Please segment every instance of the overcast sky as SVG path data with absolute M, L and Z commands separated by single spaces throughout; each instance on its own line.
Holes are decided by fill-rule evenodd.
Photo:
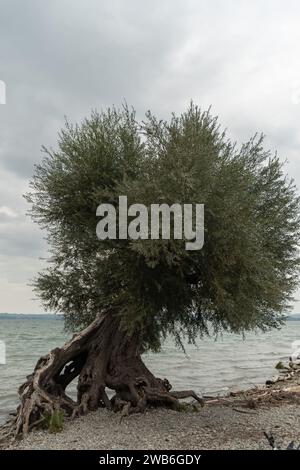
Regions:
M 33 173 L 33 164 L 41 159 L 40 149 L 42 144 L 55 146 L 57 132 L 63 124 L 65 115 L 72 121 L 81 120 L 91 109 L 121 104 L 125 100 L 136 108 L 139 118 L 148 108 L 165 119 L 172 111 L 181 112 L 191 99 L 204 108 L 210 106 L 230 135 L 239 142 L 249 139 L 256 131 L 263 131 L 267 136 L 267 144 L 273 150 L 277 149 L 281 158 L 289 160 L 286 169 L 300 188 L 300 53 L 300 3 L 296 1 L 188 0 L 106 0 L 0 0 L 0 79 L 7 84 L 7 103 L 0 105 L 0 312 L 36 313 L 43 311 L 27 283 L 45 263 L 39 259 L 45 255 L 46 247 L 39 229 L 25 215 L 27 208 L 22 196 Z M 300 305 L 295 303 L 295 311 L 300 311 Z

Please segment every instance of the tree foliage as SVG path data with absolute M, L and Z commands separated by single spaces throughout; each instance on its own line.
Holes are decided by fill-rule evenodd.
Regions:
M 191 103 L 186 112 L 167 121 L 159 120 L 149 112 L 142 123 L 137 122 L 135 112 L 127 107 L 93 113 L 79 125 L 67 124 L 60 133 L 57 150 L 44 150 L 44 158 L 36 167 L 27 199 L 32 205 L 32 217 L 47 231 L 51 252 L 48 269 L 38 275 L 34 283 L 36 290 L 48 309 L 63 312 L 67 328 L 78 329 L 90 323 L 100 311 L 109 307 L 119 314 L 127 329 L 138 328 L 142 331 L 145 348 L 158 349 L 164 336 L 171 333 L 179 342 L 185 334 L 191 342 L 200 334 L 207 333 L 209 328 L 238 332 L 279 326 L 290 301 L 297 282 L 299 259 L 297 246 L 299 239 L 299 201 L 293 181 L 287 180 L 278 157 L 265 150 L 263 136 L 256 136 L 239 148 L 227 138 L 214 117 Z M 119 195 L 127 195 L 129 204 L 142 203 L 148 206 L 153 203 L 203 203 L 205 207 L 205 240 L 203 250 L 186 252 L 184 240 L 108 240 L 100 242 L 96 236 L 96 208 L 101 203 L 118 204 Z

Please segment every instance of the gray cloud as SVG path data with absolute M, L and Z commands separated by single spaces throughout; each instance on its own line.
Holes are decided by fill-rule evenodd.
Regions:
M 140 118 L 148 108 L 162 117 L 168 117 L 171 111 L 182 111 L 191 98 L 205 109 L 211 105 L 214 113 L 219 114 L 221 123 L 228 128 L 228 134 L 239 142 L 246 140 L 258 130 L 266 133 L 268 146 L 289 162 L 287 169 L 300 186 L 300 160 L 298 154 L 300 135 L 299 125 L 300 105 L 300 60 L 298 52 L 300 7 L 298 2 L 291 0 L 288 9 L 284 0 L 248 1 L 168 0 L 162 1 L 114 0 L 109 2 L 69 0 L 26 1 L 8 0 L 1 3 L 0 30 L 0 80 L 5 80 L 7 87 L 7 105 L 0 105 L 0 287 L 1 300 L 0 311 L 39 311 L 40 305 L 31 301 L 32 293 L 26 284 L 41 264 L 37 258 L 45 253 L 45 244 L 39 231 L 25 215 L 26 205 L 22 198 L 33 170 L 33 165 L 41 159 L 40 145 L 55 146 L 57 132 L 63 124 L 65 114 L 72 121 L 79 121 L 93 109 L 120 104 L 125 100 L 136 107 Z

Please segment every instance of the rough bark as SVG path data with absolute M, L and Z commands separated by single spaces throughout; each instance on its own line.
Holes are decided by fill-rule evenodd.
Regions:
M 162 405 L 175 407 L 179 405 L 178 399 L 190 396 L 196 399 L 202 406 L 203 402 L 193 391 L 181 392 L 172 392 L 170 383 L 165 379 L 156 378 L 144 364 L 141 357 L 141 337 L 137 331 L 130 335 L 126 334 L 121 327 L 119 318 L 109 312 L 100 314 L 95 321 L 60 348 L 53 349 L 49 354 L 40 358 L 33 372 L 19 389 L 20 405 L 8 428 L 8 433 L 13 431 L 15 435 L 25 435 L 34 427 L 40 424 L 46 416 L 53 415 L 56 411 L 61 410 L 67 415 L 73 417 L 83 414 L 102 406 L 122 412 L 121 417 L 130 413 L 143 412 L 148 405 Z M 76 402 L 67 395 L 66 388 L 78 376 L 78 381 Z M 116 395 L 110 400 L 106 392 L 107 388 L 114 390 Z

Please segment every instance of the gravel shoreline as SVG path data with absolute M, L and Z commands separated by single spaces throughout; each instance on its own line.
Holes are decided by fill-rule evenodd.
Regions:
M 266 432 L 274 437 L 277 448 L 285 449 L 293 440 L 296 445 L 300 445 L 300 366 L 291 373 L 286 367 L 276 380 L 268 381 L 266 385 L 243 391 L 232 392 L 226 397 L 206 398 L 204 408 L 197 404 L 191 404 L 180 407 L 180 411 L 162 408 L 149 408 L 142 414 L 133 414 L 121 419 L 122 415 L 103 408 L 73 420 L 66 419 L 62 431 L 55 434 L 45 430 L 36 430 L 20 440 L 2 442 L 2 449 L 11 450 L 158 450 L 176 450 L 235 449 L 272 450 L 264 433 Z
M 151 409 L 142 414 L 131 415 L 120 422 L 120 415 L 103 409 L 97 411 L 72 421 L 66 421 L 62 432 L 53 435 L 46 431 L 35 431 L 25 438 L 7 447 L 7 449 L 61 450 L 84 449 L 106 450 L 145 449 L 149 450 L 172 449 L 271 449 L 269 443 L 264 435 L 264 431 L 271 432 L 279 444 L 284 448 L 292 441 L 300 442 L 300 408 L 298 404 L 285 403 L 278 406 L 267 406 L 254 410 L 246 410 L 224 405 L 205 406 L 197 412 L 180 412 L 163 409 Z

